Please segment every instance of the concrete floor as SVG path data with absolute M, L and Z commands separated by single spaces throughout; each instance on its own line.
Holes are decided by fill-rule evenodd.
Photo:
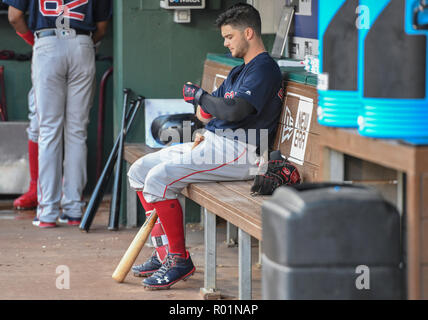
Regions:
M 14 211 L 11 207 L 11 201 L 3 200 L 0 203 L 0 299 L 30 299 L 50 300 L 55 299 L 117 299 L 162 300 L 166 299 L 189 300 L 201 300 L 200 290 L 204 282 L 204 257 L 203 230 L 200 224 L 187 224 L 186 242 L 196 268 L 195 274 L 185 282 L 181 281 L 168 290 L 153 291 L 144 289 L 141 284 L 142 278 L 136 278 L 130 273 L 122 284 L 117 283 L 110 277 L 137 232 L 137 228 L 131 229 L 121 228 L 117 232 L 107 230 L 109 202 L 104 202 L 97 213 L 89 233 L 82 232 L 76 227 L 61 225 L 54 229 L 40 229 L 33 226 L 31 222 L 35 215 L 35 211 Z M 218 224 L 217 285 L 224 299 L 238 299 L 238 247 L 229 248 L 226 244 L 226 223 L 222 221 Z M 261 299 L 261 271 L 258 263 L 258 242 L 253 241 L 253 299 Z M 143 263 L 150 255 L 153 249 L 145 245 L 135 263 Z M 63 285 L 68 284 L 62 280 L 65 275 L 64 270 L 69 270 L 69 289 L 58 289 L 56 284 Z

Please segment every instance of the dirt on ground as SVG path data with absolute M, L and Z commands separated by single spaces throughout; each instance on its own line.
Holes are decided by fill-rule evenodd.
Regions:
M 105 200 L 99 210 L 88 233 L 80 231 L 77 226 L 60 225 L 56 228 L 42 229 L 33 226 L 31 222 L 35 215 L 35 211 L 16 211 L 11 208 L 12 202 L 3 201 L 0 205 L 0 299 L 10 299 L 14 300 L 27 299 L 31 300 L 35 299 L 48 300 L 52 299 L 83 300 L 91 299 L 162 300 L 166 299 L 189 300 L 202 300 L 200 289 L 204 284 L 204 256 L 203 229 L 200 224 L 187 224 L 186 243 L 196 268 L 195 274 L 186 281 L 181 281 L 168 290 L 146 290 L 141 284 L 142 278 L 134 277 L 130 271 L 124 283 L 118 284 L 110 277 L 138 230 L 137 228 L 128 229 L 122 226 L 118 231 L 108 231 L 109 202 Z M 217 234 L 217 286 L 220 290 L 223 299 L 236 299 L 238 295 L 238 248 L 226 246 L 226 223 L 219 222 Z M 253 244 L 253 299 L 260 299 L 261 293 L 260 268 L 257 263 L 258 257 L 257 241 Z M 142 263 L 151 255 L 153 248 L 145 245 L 135 263 Z M 69 271 L 69 284 L 65 281 Z

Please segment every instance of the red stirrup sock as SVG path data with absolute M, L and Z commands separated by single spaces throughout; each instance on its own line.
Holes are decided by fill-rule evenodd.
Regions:
M 38 172 L 38 144 L 39 143 L 28 140 L 29 163 L 29 164 L 31 183 L 34 183 L 37 188 Z
M 160 219 L 158 218 L 151 232 L 151 236 L 152 242 L 155 247 L 158 259 L 162 262 L 165 258 L 168 253 L 168 239 L 164 230 L 161 223 Z M 146 212 L 146 217 L 149 218 L 151 212 L 154 208 L 153 204 L 147 203 L 143 195 L 143 191 L 137 191 L 137 194 L 142 205 Z
M 30 179 L 30 183 L 28 191 L 24 194 L 18 198 L 14 200 L 13 205 L 16 209 L 30 209 L 36 207 L 38 203 L 37 194 L 38 170 L 38 143 L 28 140 L 28 155 L 29 159 Z
M 182 258 L 186 258 L 185 241 L 183 223 L 183 214 L 181 206 L 177 199 L 154 202 L 153 205 L 157 212 L 159 218 L 166 233 L 169 243 L 170 253 L 180 254 Z
M 141 203 L 146 212 L 153 210 L 154 208 L 153 204 L 149 203 L 147 203 L 143 195 L 143 191 L 138 191 L 136 192 Z

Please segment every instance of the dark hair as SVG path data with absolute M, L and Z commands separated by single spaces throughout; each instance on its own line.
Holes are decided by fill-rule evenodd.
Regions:
M 216 23 L 217 27 L 220 28 L 225 25 L 229 25 L 240 28 L 245 28 L 249 27 L 253 29 L 258 36 L 261 36 L 261 20 L 259 12 L 252 6 L 246 3 L 239 3 L 230 7 L 217 18 Z

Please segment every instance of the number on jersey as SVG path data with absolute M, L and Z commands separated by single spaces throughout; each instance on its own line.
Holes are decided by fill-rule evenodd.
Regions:
M 90 1 L 88 0 L 75 0 L 68 3 L 64 5 L 64 0 L 39 0 L 39 8 L 42 15 L 47 16 L 54 16 L 56 17 L 62 14 L 66 17 L 71 19 L 75 19 L 81 21 L 83 21 L 86 15 L 84 14 L 72 11 L 76 8 L 86 4 Z

